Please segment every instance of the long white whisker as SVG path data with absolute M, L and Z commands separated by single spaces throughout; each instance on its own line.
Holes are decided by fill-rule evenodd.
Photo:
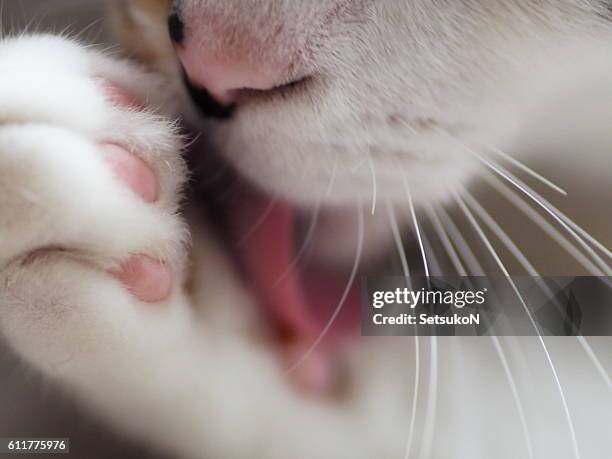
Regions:
M 412 134 L 417 135 L 419 135 L 418 134 L 417 130 L 404 119 L 403 118 L 399 118 L 398 120 L 400 124 L 401 124 L 409 130 Z
M 488 167 L 501 176 L 521 191 L 542 208 L 550 215 L 567 231 L 572 235 L 581 246 L 585 249 L 608 276 L 612 276 L 612 271 L 607 263 L 602 260 L 595 252 L 570 226 L 561 215 L 564 215 L 551 204 L 533 190 L 512 174 L 510 172 L 504 171 L 486 159 L 474 152 L 471 152 L 478 158 Z
M 500 341 L 498 337 L 494 335 L 490 337 L 493 343 L 494 348 L 500 360 L 506 377 L 508 381 L 521 423 L 528 453 L 528 457 L 532 459 L 534 456 L 532 443 L 521 398 L 507 358 Z M 460 260 L 458 255 L 451 242 L 447 231 L 433 207 L 429 206 L 426 209 L 432 222 L 450 257 L 454 264 L 458 274 L 462 277 L 467 277 L 468 275 Z M 465 247 L 471 257 L 475 260 L 475 256 L 464 241 L 459 243 Z M 482 268 L 476 260 L 475 263 L 477 273 L 482 272 Z
M 334 321 L 335 321 L 346 301 L 355 281 L 362 256 L 364 239 L 364 222 L 363 207 L 361 203 L 358 204 L 358 228 L 356 254 L 352 270 L 348 281 L 342 296 L 331 317 L 319 335 L 308 350 L 304 354 L 296 363 L 286 370 L 285 374 L 289 374 L 292 372 L 308 359 L 314 350 L 320 343 L 329 331 Z
M 446 231 L 449 235 L 457 248 L 469 270 L 473 276 L 484 276 L 485 274 L 484 269 L 478 261 L 473 251 L 453 221 L 443 207 L 439 206 L 437 212 Z
M 413 444 L 418 402 L 419 387 L 421 367 L 420 362 L 420 342 L 418 334 L 415 334 L 415 369 L 413 397 L 409 430 L 405 451 L 405 459 L 409 459 Z M 388 199 L 386 203 L 389 221 L 400 259 L 403 273 L 409 288 L 411 289 L 410 272 L 404 247 L 399 230 L 396 215 L 391 203 Z
M 394 208 L 389 200 L 386 200 L 386 205 L 389 222 L 396 246 L 404 275 L 408 278 L 410 277 L 409 264 L 408 266 L 407 258 L 401 237 Z
M 377 179 L 375 167 L 373 158 L 371 152 L 370 147 L 368 144 L 367 156 L 370 169 L 372 178 L 372 205 L 371 212 L 373 216 L 376 210 L 377 202 Z
M 430 336 L 430 368 L 429 377 L 427 406 L 426 411 L 423 432 L 423 443 L 418 458 L 430 458 L 434 440 L 436 415 L 437 409 L 438 377 L 438 345 L 437 336 Z
M 505 245 L 512 254 L 532 277 L 537 277 L 540 275 L 537 271 L 510 237 L 482 206 L 477 201 L 470 192 L 464 188 L 461 193 L 462 197 L 466 200 L 468 204 L 485 223 L 502 243 Z
M 540 330 L 523 297 L 503 262 L 495 250 L 491 243 L 462 198 L 457 192 L 452 192 L 455 200 L 474 228 L 503 273 L 519 300 L 537 334 L 538 338 L 543 349 L 557 386 L 570 433 L 571 441 L 575 458 L 579 459 L 580 455 L 575 430 L 563 388 L 545 342 L 540 332 Z
M 294 271 L 296 267 L 303 257 L 313 238 L 317 224 L 318 224 L 320 213 L 320 201 L 316 207 L 311 219 L 306 235 L 300 248 L 295 255 L 293 259 L 274 284 L 274 288 L 284 281 L 290 273 Z
M 430 277 L 429 268 L 421 234 L 415 210 L 414 204 L 410 190 L 405 175 L 404 178 L 404 187 L 407 195 L 410 211 L 411 216 L 414 227 L 415 233 L 417 237 L 420 248 L 424 266 L 425 273 L 426 277 Z
M 517 259 L 529 275 L 533 277 L 540 288 L 550 297 L 554 296 L 552 291 L 542 280 L 538 272 L 507 234 L 493 218 L 477 201 L 470 192 L 464 189 L 462 193 L 464 198 L 470 206 L 508 249 Z M 610 378 L 590 346 L 582 334 L 576 337 L 599 373 L 601 374 L 607 386 L 612 388 L 610 382 Z
M 420 343 L 419 336 L 415 334 L 415 366 L 414 387 L 409 432 L 406 445 L 405 454 L 405 459 L 409 459 L 413 444 L 414 438 L 414 434 L 416 423 L 417 407 L 418 403 L 419 385 L 421 368 L 420 361 Z
M 543 183 L 545 185 L 557 192 L 565 196 L 569 195 L 566 191 L 551 181 L 507 153 L 498 148 L 494 146 L 479 142 L 475 141 L 488 150 L 496 154 L 531 176 Z
M 328 197 L 335 184 L 335 182 L 337 174 L 337 160 L 335 160 L 332 168 L 332 172 L 330 178 L 330 182 L 329 180 L 328 186 L 324 195 L 324 197 Z
M 602 271 L 597 267 L 565 236 L 509 188 L 508 186 L 495 176 L 486 174 L 483 178 L 496 190 L 529 218 L 574 258 L 579 263 L 588 271 L 595 276 L 603 276 Z
M 445 230 L 440 219 L 431 205 L 425 206 L 425 211 L 436 232 L 438 237 L 442 243 L 455 269 L 460 277 L 467 277 L 467 273 L 462 263 L 458 254 L 449 238 L 448 234 Z
M 607 256 L 612 259 L 612 252 L 567 216 L 543 197 L 513 174 L 488 160 L 465 144 L 459 139 L 444 130 L 439 129 L 439 132 L 449 137 L 463 147 L 465 151 L 469 153 L 489 168 L 509 182 L 521 191 L 553 217 L 564 229 L 570 233 L 583 248 L 593 257 L 594 261 L 600 265 L 607 276 L 612 276 L 612 270 L 578 234 L 578 233 Z
M 523 434 L 527 448 L 527 452 L 530 459 L 534 457 L 532 444 L 524 408 L 514 377 L 504 350 L 498 337 L 492 334 L 491 340 L 501 363 L 509 385 L 523 429 Z M 460 277 L 468 277 L 468 274 L 462 264 L 456 251 L 451 242 L 442 222 L 436 213 L 433 207 L 429 206 L 427 210 L 429 217 L 445 247 Z M 478 267 L 480 272 L 482 268 Z
M 495 349 L 499 357 L 505 374 L 509 384 L 516 407 L 520 418 L 529 458 L 533 459 L 534 457 L 533 447 L 525 414 L 523 405 L 507 358 L 500 341 L 498 337 L 494 335 L 490 336 Z
M 559 217 L 564 221 L 583 237 L 607 256 L 612 259 L 612 252 L 604 245 L 585 230 L 581 227 L 574 221 L 555 207 L 550 204 L 547 205 L 550 205 L 552 210 L 558 213 Z
M 423 439 L 421 448 L 419 453 L 419 457 L 424 458 L 429 458 L 433 447 L 437 409 L 438 385 L 438 340 L 437 336 L 430 336 L 430 368 L 427 403 L 423 432 Z M 417 218 L 414 204 L 406 176 L 404 174 L 404 185 L 409 204 L 411 216 L 423 259 L 425 274 L 429 283 L 430 273 L 423 239 Z
M 436 254 L 433 246 L 426 232 L 422 233 L 423 244 L 428 255 L 428 259 L 430 267 L 430 270 L 433 276 L 443 276 L 444 274 L 442 270 L 441 265 Z
M 337 170 L 337 163 L 335 161 L 327 188 L 323 196 L 318 201 L 311 219 L 310 224 L 303 242 L 300 248 L 297 252 L 292 261 L 274 284 L 275 287 L 285 280 L 290 273 L 294 270 L 297 265 L 301 260 L 310 244 L 319 220 L 320 212 L 323 198 L 328 196 L 334 184 Z
M 588 342 L 584 336 L 578 336 L 580 343 L 585 351 L 597 370 L 600 374 L 604 380 L 610 391 L 612 391 L 612 381 L 606 370 Z

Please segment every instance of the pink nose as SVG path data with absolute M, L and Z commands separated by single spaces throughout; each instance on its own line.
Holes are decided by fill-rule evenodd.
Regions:
M 218 102 L 224 105 L 230 105 L 235 101 L 239 91 L 244 89 L 261 90 L 269 90 L 284 84 L 283 75 L 286 69 L 279 65 L 256 65 L 241 57 L 240 54 L 230 53 L 226 55 L 211 55 L 197 46 L 191 44 L 187 41 L 183 46 L 177 47 L 177 52 L 189 79 L 192 83 L 206 89 L 211 96 Z

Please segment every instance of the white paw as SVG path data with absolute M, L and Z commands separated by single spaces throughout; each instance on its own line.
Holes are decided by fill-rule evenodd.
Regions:
M 112 333 L 123 335 L 132 326 L 137 327 L 144 303 L 175 300 L 179 297 L 185 261 L 186 226 L 178 215 L 181 188 L 185 179 L 185 165 L 180 157 L 181 142 L 171 122 L 144 108 L 154 103 L 146 94 L 157 94 L 159 81 L 127 63 L 115 60 L 62 38 L 34 35 L 0 42 L 0 329 L 11 345 L 28 360 L 45 370 L 79 354 L 86 355 L 93 345 L 116 347 L 124 338 L 112 340 Z

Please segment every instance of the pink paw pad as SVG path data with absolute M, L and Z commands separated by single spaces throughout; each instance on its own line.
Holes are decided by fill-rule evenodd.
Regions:
M 132 256 L 123 262 L 117 270 L 112 273 L 131 293 L 141 301 L 148 303 L 160 302 L 168 298 L 172 290 L 172 273 L 163 263 L 145 255 L 138 254 Z M 106 143 L 101 145 L 105 159 L 111 167 L 117 178 L 146 203 L 155 203 L 159 198 L 159 183 L 154 173 L 148 165 L 136 155 L 120 145 L 113 143 Z M 135 109 L 142 108 L 122 89 L 105 82 L 104 89 L 111 101 L 117 105 Z
M 130 292 L 140 300 L 147 303 L 155 303 L 165 300 L 170 295 L 172 288 L 172 276 L 170 271 L 164 264 L 145 255 L 136 255 L 131 257 L 123 263 L 117 271 L 113 273 L 115 277 L 123 283 Z
M 158 182 L 153 172 L 144 161 L 117 144 L 104 144 L 102 147 L 104 151 L 105 158 L 112 168 L 118 178 L 130 189 L 143 199 L 146 203 L 152 203 L 158 200 L 159 195 Z

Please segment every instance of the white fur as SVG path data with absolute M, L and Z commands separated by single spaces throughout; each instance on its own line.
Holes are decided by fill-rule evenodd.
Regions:
M 0 329 L 12 347 L 26 360 L 52 379 L 68 387 L 83 403 L 121 429 L 185 458 L 403 458 L 412 404 L 414 352 L 412 339 L 365 339 L 346 352 L 347 390 L 342 400 L 320 400 L 299 396 L 288 382 L 268 340 L 265 327 L 222 251 L 203 223 L 193 219 L 190 226 L 194 241 L 189 272 L 194 287 L 188 294 L 178 287 L 166 304 L 141 305 L 104 271 L 132 253 L 147 253 L 174 265 L 178 286 L 185 280 L 187 268 L 183 250 L 188 233 L 176 212 L 185 170 L 179 159 L 180 142 L 171 124 L 156 115 L 131 112 L 111 107 L 95 83 L 101 77 L 117 81 L 136 94 L 147 95 L 152 106 L 166 105 L 161 89 L 173 84 L 63 39 L 41 36 L 0 42 L 0 296 Z M 396 113 L 381 102 L 395 96 L 402 111 L 409 100 L 417 107 L 400 113 L 410 123 L 432 105 L 425 94 L 415 103 L 415 94 L 379 94 L 363 115 L 365 121 L 354 118 L 363 87 L 354 79 L 345 92 L 316 91 L 307 105 L 298 99 L 294 105 L 253 108 L 241 114 L 227 130 L 216 135 L 232 139 L 226 153 L 242 169 L 277 193 L 308 203 L 326 184 L 331 164 L 339 160 L 344 168 L 332 198 L 336 205 L 370 197 L 368 165 L 350 174 L 366 145 L 382 147 L 378 170 L 382 196 L 401 200 L 398 190 L 403 179 L 393 172 L 397 159 L 384 156 L 398 146 L 405 149 L 404 132 L 389 133 L 388 116 Z M 487 339 L 439 339 L 439 394 L 432 458 L 526 458 L 525 442 L 507 381 Z M 519 379 L 537 457 L 573 457 L 557 394 L 537 340 L 524 339 L 516 347 L 510 363 Z M 579 443 L 584 458 L 605 457 L 610 413 L 603 402 L 610 393 L 576 349 L 577 344 L 563 340 L 550 340 L 578 429 Z M 97 143 L 109 140 L 133 145 L 160 177 L 163 198 L 154 206 L 143 204 L 120 185 L 103 161 Z M 463 157 L 442 155 L 440 168 L 421 163 L 425 151 L 447 152 L 449 144 L 433 133 L 423 133 L 408 144 L 418 152 L 409 176 L 420 200 L 436 195 L 445 176 L 465 180 L 471 170 L 460 165 Z M 422 377 L 413 455 L 421 459 L 429 380 Z M 337 156 L 322 145 L 321 157 L 308 157 L 314 133 L 344 141 L 348 156 Z M 474 92 L 465 97 L 452 81 L 452 105 L 456 108 L 476 98 Z M 433 114 L 456 123 L 466 112 L 448 114 L 443 104 Z M 266 123 L 284 118 L 274 138 L 265 133 Z M 337 103 L 320 121 L 312 116 L 313 105 L 327 108 Z M 385 89 L 391 77 L 380 70 L 373 77 Z M 413 87 L 427 83 L 416 69 L 402 68 L 416 78 Z M 415 11 L 429 12 L 423 2 L 410 2 Z M 420 340 L 423 351 L 431 350 L 426 339 Z M 553 15 L 564 9 L 542 9 Z M 421 366 L 428 371 L 425 351 Z M 468 119 L 482 121 L 481 113 Z
M 399 445 L 381 445 L 384 428 L 403 429 L 384 423 L 375 429 L 361 422 L 369 417 L 369 407 L 359 407 L 360 397 L 329 406 L 297 396 L 265 337 L 265 328 L 255 316 L 244 326 L 227 316 L 245 317 L 240 311 L 252 306 L 223 255 L 209 242 L 211 237 L 199 236 L 198 250 L 209 248 L 195 260 L 195 298 L 201 301 L 192 309 L 180 287 L 164 305 L 141 305 L 106 271 L 133 253 L 147 253 L 175 266 L 177 287 L 184 282 L 182 247 L 186 232 L 175 214 L 178 190 L 185 173 L 178 158 L 180 145 L 169 124 L 152 115 L 126 113 L 105 103 L 101 90 L 97 90 L 92 76 L 112 79 L 116 76 L 103 65 L 106 58 L 67 41 L 49 37 L 34 37 L 1 44 L 7 59 L 17 58 L 26 63 L 18 74 L 31 81 L 58 68 L 57 77 L 38 82 L 40 99 L 33 100 L 28 87 L 15 84 L 8 100 L 22 100 L 4 109 L 0 138 L 2 206 L 0 328 L 7 341 L 23 358 L 51 378 L 71 388 L 75 396 L 120 427 L 126 428 L 166 449 L 199 458 L 203 453 L 230 458 L 254 454 L 263 457 L 311 456 L 322 457 L 366 457 L 379 451 L 398 451 Z M 114 178 L 96 143 L 107 140 L 122 141 L 134 146 L 157 172 L 163 191 L 159 203 L 153 206 L 142 203 Z M 356 436 L 366 439 L 367 449 L 357 446 L 345 453 L 343 444 Z M 57 115 L 52 107 L 81 105 L 81 110 Z M 305 431 L 330 440 L 314 443 L 301 433 Z M 264 431 L 250 429 L 257 418 L 265 418 Z M 62 90 L 61 77 L 75 88 L 84 87 L 83 91 Z M 55 52 L 59 58 L 47 67 L 40 56 L 48 57 Z M 150 77 L 133 69 L 141 84 Z M 242 432 L 240 441 L 227 442 L 235 432 Z M 45 95 L 54 92 L 65 97 L 60 100 Z M 398 417 L 405 418 L 406 412 L 398 406 Z M 281 434 L 286 442 L 273 442 Z M 60 58 L 70 61 L 62 67 Z M 33 121 L 23 120 L 26 113 Z

